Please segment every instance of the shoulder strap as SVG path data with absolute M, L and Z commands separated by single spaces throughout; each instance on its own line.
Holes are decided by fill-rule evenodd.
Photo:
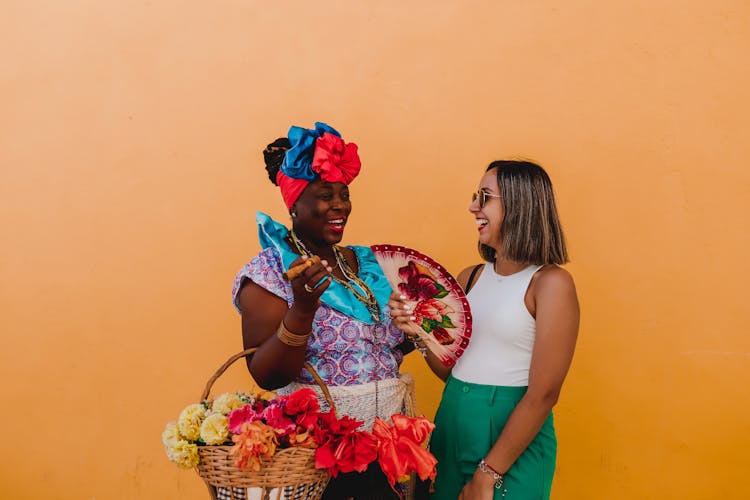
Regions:
M 485 265 L 483 264 L 477 264 L 473 269 L 469 277 L 467 284 L 465 288 L 465 293 L 468 294 L 473 285 L 477 272 Z

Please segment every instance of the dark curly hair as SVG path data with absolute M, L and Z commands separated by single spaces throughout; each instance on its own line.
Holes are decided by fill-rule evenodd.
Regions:
M 287 137 L 281 137 L 266 146 L 263 152 L 264 161 L 266 170 L 271 181 L 275 185 L 277 185 L 276 178 L 278 172 L 282 164 L 286 151 L 292 146 Z

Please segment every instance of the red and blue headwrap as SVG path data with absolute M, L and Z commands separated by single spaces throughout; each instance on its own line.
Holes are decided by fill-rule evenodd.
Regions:
M 308 129 L 292 126 L 287 136 L 292 146 L 286 151 L 284 159 L 276 178 L 277 183 L 280 188 L 285 203 L 289 209 L 298 198 L 308 184 L 318 178 L 327 182 L 339 182 L 349 185 L 358 174 L 361 167 L 357 144 L 351 143 L 345 143 L 336 130 L 322 122 L 315 122 L 315 129 Z

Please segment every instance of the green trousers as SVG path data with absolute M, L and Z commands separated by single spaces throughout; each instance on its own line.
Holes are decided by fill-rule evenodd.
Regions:
M 456 500 L 463 486 L 470 481 L 480 460 L 485 457 L 498 438 L 513 410 L 528 388 L 481 385 L 463 382 L 450 376 L 446 383 L 435 421 L 436 426 L 430 442 L 430 449 L 438 460 L 435 491 L 430 498 L 434 500 Z M 549 500 L 556 459 L 557 443 L 554 430 L 553 417 L 551 412 L 537 436 L 506 473 L 504 477 L 507 490 L 505 500 Z M 503 496 L 501 490 L 495 490 L 495 499 L 500 500 Z

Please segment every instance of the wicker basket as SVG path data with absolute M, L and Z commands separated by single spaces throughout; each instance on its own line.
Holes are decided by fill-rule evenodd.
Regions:
M 217 500 L 217 488 L 227 488 L 232 499 L 236 498 L 233 488 L 260 488 L 260 498 L 265 500 L 298 499 L 307 499 L 316 500 L 320 498 L 330 478 L 326 470 L 316 469 L 314 459 L 315 449 L 293 447 L 276 451 L 272 460 L 262 459 L 260 471 L 256 472 L 241 469 L 235 465 L 236 459 L 229 455 L 231 446 L 205 445 L 198 448 L 200 461 L 196 468 L 198 473 L 206 483 L 213 499 Z M 214 374 L 209 380 L 201 396 L 200 402 L 206 400 L 215 381 L 237 360 L 254 354 L 257 349 L 251 348 L 236 354 L 229 358 Z M 327 387 L 315 370 L 306 362 L 303 366 L 311 373 L 315 381 L 321 389 L 328 404 L 333 408 L 334 404 Z

